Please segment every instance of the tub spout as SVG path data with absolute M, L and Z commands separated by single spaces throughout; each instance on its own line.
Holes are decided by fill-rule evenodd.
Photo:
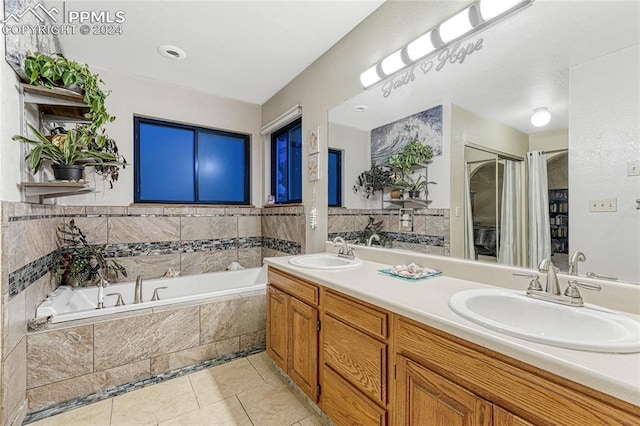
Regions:
M 138 275 L 136 279 L 135 289 L 134 294 L 134 304 L 142 303 L 142 285 L 143 277 L 142 275 Z

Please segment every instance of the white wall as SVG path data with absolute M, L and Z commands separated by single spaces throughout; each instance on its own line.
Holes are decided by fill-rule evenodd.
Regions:
M 0 43 L 0 158 L 1 165 L 0 170 L 0 200 L 9 201 L 20 201 L 20 191 L 17 185 L 21 178 L 21 144 L 11 140 L 12 136 L 21 133 L 19 93 L 17 87 L 18 79 L 13 70 L 4 59 L 5 55 L 5 44 L 3 39 Z
M 640 211 L 635 208 L 635 200 L 640 197 L 640 176 L 626 176 L 627 161 L 640 160 L 639 122 L 640 108 L 640 46 L 637 45 L 575 67 L 570 72 L 569 153 L 569 181 L 571 188 L 569 195 L 570 214 L 569 233 L 570 251 L 583 250 L 588 260 L 581 267 L 583 273 L 588 271 L 615 275 L 624 280 L 640 282 Z M 617 198 L 617 212 L 595 213 L 589 211 L 589 200 Z
M 551 131 L 538 133 L 529 135 L 529 151 L 539 150 L 546 151 L 550 151 L 568 148 L 568 129 L 559 129 Z

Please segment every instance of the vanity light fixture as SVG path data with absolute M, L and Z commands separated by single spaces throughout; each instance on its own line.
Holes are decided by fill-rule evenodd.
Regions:
M 178 47 L 170 45 L 159 45 L 158 48 L 158 53 L 165 58 L 177 60 L 182 60 L 186 58 L 186 52 Z
M 443 48 L 453 43 L 469 33 L 475 32 L 533 3 L 534 0 L 479 0 L 430 30 L 428 32 L 369 68 L 360 75 L 360 82 L 366 90 L 383 79 L 399 71 L 403 68 L 429 55 L 434 55 Z
M 551 119 L 551 115 L 547 107 L 542 107 L 534 109 L 533 115 L 531 117 L 531 124 L 537 127 L 541 127 L 545 126 L 549 123 Z

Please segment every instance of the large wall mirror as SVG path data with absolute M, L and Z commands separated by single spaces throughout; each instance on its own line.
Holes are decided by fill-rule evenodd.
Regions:
M 439 67 L 438 55 L 426 58 L 329 111 L 329 148 L 342 157 L 342 207 L 329 208 L 328 237 L 342 236 L 365 243 L 379 243 L 368 237 L 375 232 L 384 233 L 381 243 L 393 248 L 534 268 L 540 258 L 549 256 L 563 270 L 569 270 L 573 252 L 584 252 L 587 261 L 576 262 L 579 275 L 593 275 L 640 283 L 640 178 L 631 170 L 640 157 L 639 127 L 640 115 L 640 3 L 633 1 L 536 1 L 529 7 L 463 40 L 459 48 L 481 45 L 461 62 L 448 62 Z M 414 173 L 414 179 L 421 173 L 431 182 L 418 200 L 391 194 L 392 186 L 372 194 L 353 190 L 359 175 L 377 163 L 384 165 L 378 154 L 382 146 L 390 154 L 411 139 L 436 146 L 432 160 Z M 546 126 L 536 128 L 530 119 L 535 109 L 547 108 L 552 118 Z M 532 199 L 531 194 L 543 194 L 544 205 Z M 383 141 L 378 134 L 381 128 L 387 132 Z M 425 112 L 430 119 L 414 119 Z

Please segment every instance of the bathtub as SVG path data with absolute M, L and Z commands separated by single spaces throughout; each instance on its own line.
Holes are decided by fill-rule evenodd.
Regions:
M 51 316 L 49 323 L 55 323 L 101 316 L 183 302 L 195 301 L 222 296 L 262 290 L 266 288 L 267 272 L 265 267 L 191 275 L 181 277 L 143 280 L 142 287 L 142 303 L 133 304 L 135 283 L 131 282 L 114 284 L 104 287 L 104 309 L 96 309 L 98 300 L 98 287 L 75 287 L 61 286 L 47 296 L 46 300 L 37 307 L 36 318 Z M 118 297 L 106 295 L 120 292 L 126 305 L 120 306 L 115 306 Z M 161 300 L 151 301 L 154 290 L 159 287 L 168 287 L 157 291 Z

